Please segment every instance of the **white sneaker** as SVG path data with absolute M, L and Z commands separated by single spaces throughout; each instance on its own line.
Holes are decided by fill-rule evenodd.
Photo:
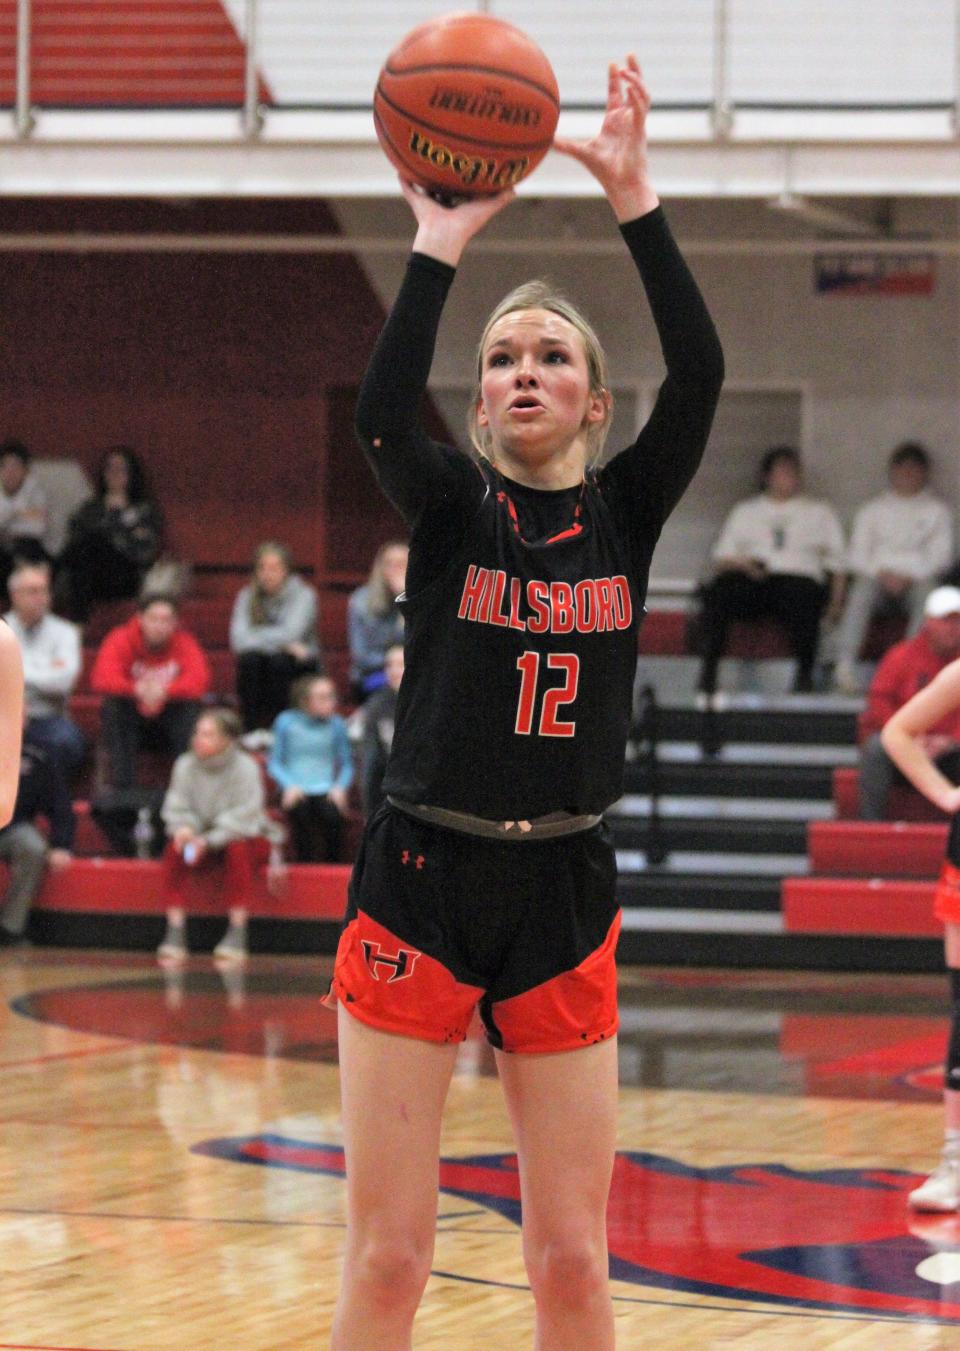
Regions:
M 697 711 L 704 712 L 723 712 L 729 707 L 729 695 L 723 691 L 717 691 L 710 693 L 703 691 L 696 691 L 694 705 Z
M 910 1192 L 907 1199 L 910 1207 L 916 1209 L 943 1212 L 952 1212 L 960 1209 L 960 1157 L 944 1156 L 936 1170 L 917 1188 Z
M 834 668 L 833 681 L 834 688 L 837 693 L 848 696 L 856 696 L 862 693 L 862 689 L 854 664 L 848 660 L 839 660 Z
M 167 933 L 156 954 L 158 959 L 161 963 L 173 964 L 185 961 L 188 956 L 188 949 L 183 931 L 168 929 Z
M 241 963 L 247 961 L 248 953 L 245 934 L 229 928 L 223 939 L 213 950 L 213 958 L 218 962 Z

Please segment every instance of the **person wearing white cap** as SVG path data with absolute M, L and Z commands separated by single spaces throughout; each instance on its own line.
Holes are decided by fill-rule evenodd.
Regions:
M 952 526 L 949 506 L 929 491 L 930 457 L 925 448 L 916 442 L 904 442 L 891 453 L 888 464 L 889 489 L 863 504 L 855 513 L 847 561 L 850 583 L 836 635 L 835 688 L 844 693 L 860 693 L 855 665 L 872 615 L 880 609 L 895 608 L 907 613 L 909 634 L 914 634 L 922 623 L 924 600 L 935 578 L 947 567 L 952 555 Z
M 949 663 L 887 722 L 882 733 L 883 749 L 904 776 L 935 805 L 952 817 L 943 866 L 934 895 L 934 912 L 945 925 L 945 955 L 950 981 L 951 1022 L 944 1076 L 945 1137 L 940 1164 L 921 1185 L 908 1193 L 908 1204 L 912 1209 L 949 1213 L 960 1209 L 960 787 L 956 786 L 960 767 L 946 770 L 929 745 L 940 727 L 960 714 L 960 658 Z M 960 589 L 940 586 L 928 597 L 928 617 L 924 624 L 953 622 L 960 628 Z
M 886 653 L 878 666 L 868 692 L 866 708 L 860 719 L 860 817 L 865 820 L 885 820 L 889 788 L 898 776 L 897 768 L 885 749 L 880 733 L 890 718 L 918 692 L 930 684 L 942 670 L 960 656 L 960 587 L 942 586 L 933 590 L 926 599 L 922 628 L 918 634 L 897 644 Z M 960 704 L 924 735 L 925 752 L 939 765 L 942 772 L 960 778 L 960 708 Z

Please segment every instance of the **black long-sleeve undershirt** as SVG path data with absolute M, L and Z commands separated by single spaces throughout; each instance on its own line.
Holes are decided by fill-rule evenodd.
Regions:
M 357 434 L 380 485 L 415 532 L 407 589 L 414 593 L 446 564 L 485 491 L 485 483 L 471 457 L 429 439 L 420 423 L 420 410 L 432 363 L 439 320 L 456 270 L 423 254 L 413 253 L 395 303 L 377 343 L 360 390 L 356 419 Z M 628 535 L 637 566 L 645 575 L 653 545 L 666 518 L 687 487 L 702 457 L 723 379 L 723 350 L 700 292 L 674 240 L 661 207 L 620 227 L 639 272 L 659 336 L 667 371 L 651 415 L 635 442 L 606 463 L 596 480 Z M 525 537 L 548 534 L 556 521 L 567 515 L 579 489 L 543 491 L 512 483 L 510 492 L 525 523 Z

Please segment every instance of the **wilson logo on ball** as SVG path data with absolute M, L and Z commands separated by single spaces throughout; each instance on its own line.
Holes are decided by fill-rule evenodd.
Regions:
M 498 161 L 465 155 L 445 146 L 434 143 L 411 127 L 409 142 L 409 150 L 440 171 L 449 170 L 454 174 L 459 184 L 466 188 L 475 188 L 480 185 L 497 189 L 510 187 L 522 179 L 527 171 L 529 160 L 525 158 Z

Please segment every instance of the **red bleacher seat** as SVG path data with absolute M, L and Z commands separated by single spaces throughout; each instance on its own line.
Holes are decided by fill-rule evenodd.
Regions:
M 812 822 L 808 828 L 808 851 L 812 868 L 816 871 L 871 877 L 880 875 L 897 877 L 932 878 L 938 875 L 944 854 L 948 829 L 947 823 L 832 821 Z
M 785 928 L 788 933 L 842 934 L 881 937 L 941 937 L 944 928 L 933 914 L 934 882 L 877 878 L 863 879 L 794 877 L 785 879 L 782 885 L 782 910 Z
M 888 804 L 888 816 L 890 820 L 897 820 L 921 822 L 942 821 L 946 819 L 945 815 L 909 784 L 897 784 L 891 789 Z M 854 767 L 837 767 L 833 773 L 833 801 L 837 817 L 841 819 L 857 819 L 859 815 L 859 770 Z
M 96 913 L 163 914 L 160 890 L 161 862 L 114 858 L 79 858 L 62 871 L 47 871 L 36 904 L 36 909 Z M 344 913 L 350 869 L 347 865 L 293 865 L 288 866 L 275 890 L 271 890 L 265 872 L 257 876 L 249 913 L 255 917 L 339 920 Z M 224 914 L 222 876 L 215 871 L 199 870 L 190 879 L 188 910 L 197 914 Z M 5 879 L 4 865 L 0 865 L 0 877 Z

